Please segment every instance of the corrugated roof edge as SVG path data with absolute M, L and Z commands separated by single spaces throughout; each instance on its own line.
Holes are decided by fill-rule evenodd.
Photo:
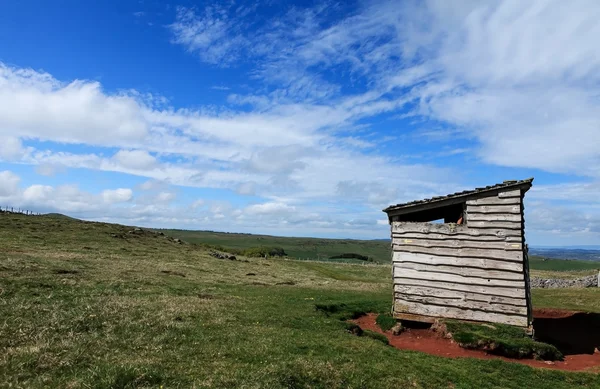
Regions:
M 468 197 L 482 193 L 504 189 L 521 188 L 519 187 L 527 186 L 526 191 L 530 188 L 534 179 L 533 177 L 522 180 L 507 180 L 502 183 L 484 187 L 476 188 L 472 190 L 467 190 L 443 196 L 436 196 L 431 198 L 393 205 L 390 206 L 384 209 L 383 212 L 389 212 L 397 209 L 408 208 L 425 204 L 429 204 L 438 202 L 442 202 L 446 200 L 461 197 Z

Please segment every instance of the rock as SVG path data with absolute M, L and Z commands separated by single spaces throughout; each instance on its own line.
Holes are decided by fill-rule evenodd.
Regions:
M 182 242 L 180 239 L 176 238 L 173 240 L 176 244 L 177 243 L 181 244 Z
M 236 260 L 237 258 L 233 255 L 228 255 L 227 259 L 232 260 Z
M 391 329 L 392 334 L 395 336 L 400 335 L 405 329 L 401 322 L 397 322 Z

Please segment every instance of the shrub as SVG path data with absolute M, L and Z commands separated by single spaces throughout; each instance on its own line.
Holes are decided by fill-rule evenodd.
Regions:
M 344 254 L 339 254 L 329 257 L 329 259 L 358 259 L 364 261 L 373 261 L 372 258 L 359 254 L 355 253 L 342 253 Z
M 395 318 L 388 314 L 380 314 L 376 319 L 376 323 L 383 331 L 387 331 L 391 329 L 397 322 Z
M 554 361 L 563 359 L 563 355 L 555 346 L 548 344 L 535 341 L 528 336 L 523 329 L 507 325 L 498 324 L 490 325 L 480 325 L 455 321 L 448 321 L 446 325 L 454 340 L 463 348 L 484 350 L 492 354 L 504 356 L 512 358 L 531 358 Z
M 250 257 L 283 257 L 287 255 L 284 249 L 280 247 L 270 247 L 263 246 L 259 247 L 254 247 L 242 250 L 241 254 Z

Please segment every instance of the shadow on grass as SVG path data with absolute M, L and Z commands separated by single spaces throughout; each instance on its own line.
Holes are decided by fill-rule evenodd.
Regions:
M 593 354 L 595 349 L 600 347 L 600 314 L 596 313 L 575 313 L 566 317 L 547 317 L 535 318 L 533 323 L 535 336 L 536 340 L 554 345 L 557 348 L 565 355 L 582 354 Z

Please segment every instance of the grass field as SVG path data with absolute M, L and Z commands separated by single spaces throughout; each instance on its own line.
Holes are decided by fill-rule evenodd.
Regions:
M 217 245 L 227 248 L 242 249 L 261 246 L 282 247 L 289 256 L 297 259 L 326 260 L 333 256 L 348 253 L 357 253 L 372 258 L 377 263 L 389 263 L 391 256 L 391 247 L 389 241 L 379 240 L 361 240 L 306 238 L 281 237 L 262 235 L 226 233 L 203 231 L 168 230 L 160 230 L 167 234 L 194 243 Z M 359 263 L 359 260 L 345 260 L 345 262 Z
M 570 373 L 533 368 L 497 360 L 446 359 L 415 352 L 397 350 L 369 337 L 356 337 L 346 332 L 342 322 L 315 309 L 316 304 L 346 304 L 377 312 L 386 312 L 391 305 L 390 265 L 338 264 L 276 259 L 271 260 L 243 258 L 234 261 L 212 258 L 206 250 L 191 244 L 179 244 L 163 236 L 148 232 L 129 233 L 133 228 L 46 216 L 37 217 L 0 214 L 0 387 L 25 388 L 437 388 L 600 388 L 600 376 L 592 373 Z M 534 306 L 576 308 L 600 311 L 600 291 L 534 290 Z

